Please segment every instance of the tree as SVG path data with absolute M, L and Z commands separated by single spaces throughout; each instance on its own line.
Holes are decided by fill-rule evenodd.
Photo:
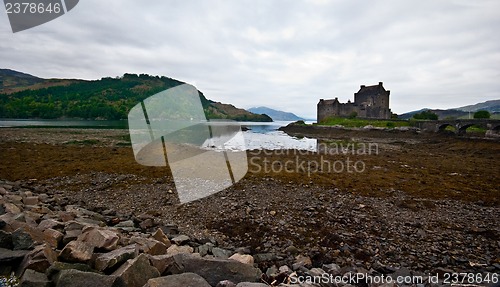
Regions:
M 475 112 L 473 116 L 475 120 L 476 119 L 488 119 L 492 116 L 491 115 L 488 111 L 484 110 L 480 110 L 480 111 Z
M 429 110 L 426 110 L 419 113 L 413 115 L 414 120 L 415 119 L 422 120 L 438 120 L 438 115 Z

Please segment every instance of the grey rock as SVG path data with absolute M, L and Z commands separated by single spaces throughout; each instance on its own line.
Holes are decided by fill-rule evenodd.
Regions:
M 155 225 L 154 224 L 153 219 L 149 218 L 139 223 L 139 225 L 143 230 L 147 230 Z
M 284 266 L 280 266 L 279 269 L 279 273 L 281 273 L 289 275 L 293 272 L 287 265 L 282 265 Z
M 178 245 L 181 245 L 189 241 L 190 239 L 191 238 L 185 235 L 180 235 L 178 236 L 177 236 L 171 239 L 171 241 Z
M 149 279 L 159 277 L 160 275 L 159 271 L 154 267 L 150 263 L 148 258 L 145 254 L 141 254 L 134 259 L 130 259 L 125 263 L 118 268 L 112 275 L 119 277 L 128 286 L 142 286 L 147 283 Z
M 212 253 L 215 257 L 225 259 L 229 258 L 233 253 L 232 251 L 224 249 L 218 247 L 214 247 L 213 249 L 212 247 Z
M 175 263 L 168 271 L 174 274 L 189 272 L 195 273 L 203 277 L 210 285 L 215 286 L 221 281 L 225 280 L 229 280 L 235 283 L 244 282 L 254 282 L 259 280 L 262 274 L 262 272 L 257 268 L 234 260 L 210 258 L 204 258 L 190 254 L 178 254 L 174 256 Z
M 56 281 L 57 276 L 61 271 L 66 270 L 70 270 L 72 269 L 84 272 L 96 272 L 96 271 L 86 264 L 78 263 L 77 263 L 76 263 L 54 262 L 46 271 L 45 273 L 49 279 L 49 280 Z
M 181 253 L 193 253 L 194 249 L 193 247 L 186 245 L 181 246 L 175 245 L 171 245 L 166 251 L 167 254 L 169 255 L 173 255 Z
M 12 238 L 13 248 L 15 250 L 28 250 L 33 248 L 34 244 L 33 240 L 30 234 L 26 232 L 21 228 L 17 228 L 12 234 Z
M 261 253 L 253 255 L 254 259 L 255 262 L 258 263 L 267 261 L 271 261 L 276 260 L 278 259 L 276 255 L 272 253 Z
M 203 244 L 203 245 L 198 246 L 196 250 L 202 257 L 208 254 L 212 247 L 207 244 Z
M 132 237 L 130 241 L 132 243 L 136 243 L 139 245 L 139 249 L 145 253 L 151 254 L 152 255 L 159 255 L 167 253 L 167 249 L 166 245 L 156 239 L 139 237 Z
M 152 238 L 153 238 L 158 241 L 162 242 L 167 248 L 171 246 L 171 242 L 161 229 L 157 229 L 155 233 L 152 234 Z
M 24 250 L 12 250 L 8 249 L 0 248 L 0 265 L 5 264 L 11 264 L 18 261 L 21 262 L 24 257 L 30 251 Z
M 17 274 L 23 274 L 24 270 L 30 269 L 39 272 L 45 272 L 51 265 L 53 263 L 57 260 L 57 252 L 55 251 L 46 244 L 37 246 L 25 256 L 22 262 L 19 266 L 17 270 Z
M 299 251 L 295 246 L 291 245 L 289 246 L 285 249 L 285 252 L 290 254 L 292 255 L 296 255 L 300 252 Z
M 163 274 L 165 270 L 167 270 L 175 261 L 173 257 L 173 255 L 169 255 L 168 254 L 164 255 L 154 255 L 156 256 L 148 255 L 149 259 L 152 266 L 156 268 L 159 272 L 161 274 Z
M 267 276 L 270 277 L 276 276 L 279 272 L 279 269 L 274 265 L 270 266 L 272 267 L 267 268 L 266 273 Z
M 246 254 L 242 254 L 236 253 L 229 257 L 229 259 L 230 259 L 238 261 L 242 263 L 249 264 L 249 265 L 253 265 L 254 263 L 254 258 L 250 255 Z
M 96 221 L 103 221 L 105 220 L 104 216 L 98 213 L 90 211 L 86 209 L 79 206 L 73 205 L 67 205 L 65 208 L 67 212 L 73 213 L 74 214 L 81 218 L 84 217 L 89 218 Z
M 179 286 L 186 287 L 211 287 L 211 285 L 202 277 L 194 273 L 184 273 L 182 274 L 172 275 L 168 276 L 149 279 L 147 283 L 144 287 L 181 287 Z
M 82 233 L 81 229 L 69 229 L 71 230 L 66 230 L 65 234 L 62 240 L 62 243 L 65 244 L 66 244 L 72 241 L 77 239 L 80 234 Z
M 83 272 L 78 270 L 70 269 L 61 271 L 59 275 L 57 280 L 56 287 L 87 287 L 91 286 L 96 287 L 110 287 L 127 286 L 122 283 L 118 277 L 114 276 L 102 275 L 97 273 L 89 272 Z M 141 286 L 139 285 L 129 285 L 132 286 Z
M 79 217 L 75 218 L 75 221 L 84 225 L 91 226 L 99 227 L 99 226 L 103 227 L 106 226 L 105 222 L 89 218 L 82 217 Z
M 59 257 L 65 261 L 70 262 L 85 262 L 89 261 L 92 257 L 94 248 L 84 242 L 78 241 L 71 241 L 66 245 L 60 253 Z
M 112 251 L 107 253 L 99 254 L 95 260 L 95 268 L 99 271 L 103 271 L 107 269 L 123 263 L 129 259 L 135 258 L 138 254 L 138 250 L 136 244 L 132 244 Z
M 334 263 L 330 263 L 332 264 L 326 264 L 322 266 L 323 270 L 324 270 L 328 273 L 334 275 L 339 275 L 341 274 L 341 270 L 340 266 Z
M 292 265 L 292 269 L 295 270 L 301 269 L 299 268 L 301 267 L 308 267 L 312 265 L 312 263 L 311 259 L 307 256 L 298 255 L 295 259 L 295 263 Z
M 21 211 L 21 209 L 15 204 L 8 202 L 7 202 L 3 204 L 4 210 L 5 213 L 16 214 L 20 213 Z
M 135 226 L 134 222 L 131 220 L 128 220 L 120 222 L 114 226 L 115 228 L 127 231 L 133 231 L 138 230 Z
M 391 277 L 395 279 L 398 277 L 404 277 L 411 276 L 413 275 L 411 271 L 408 269 L 404 267 L 401 268 L 396 270 L 394 273 L 390 274 Z
M 23 203 L 26 205 L 34 205 L 38 204 L 39 200 L 38 196 L 30 196 L 23 198 Z
M 0 230 L 0 248 L 13 249 L 12 235 L 11 233 Z
M 70 230 L 79 230 L 81 231 L 86 225 L 80 222 L 79 222 L 72 220 L 66 223 L 64 228 L 66 232 Z
M 177 225 L 172 224 L 168 224 L 158 227 L 165 233 L 163 234 L 170 235 L 174 235 L 179 233 L 179 229 Z
M 51 246 L 56 249 L 61 242 L 64 237 L 64 233 L 63 235 L 60 231 L 50 228 L 43 230 L 44 240 L 46 242 Z
M 87 227 L 82 230 L 82 234 L 78 238 L 79 241 L 82 241 L 95 248 L 101 248 L 109 251 L 110 250 L 116 249 L 118 242 L 120 238 L 117 233 L 111 230 L 103 228 Z
M 46 287 L 50 286 L 50 282 L 47 277 L 44 273 L 37 272 L 33 270 L 29 269 L 27 269 L 24 273 L 22 277 L 21 276 L 20 285 L 22 287 Z
M 239 247 L 235 249 L 235 253 L 246 254 L 250 254 L 252 253 L 249 247 Z

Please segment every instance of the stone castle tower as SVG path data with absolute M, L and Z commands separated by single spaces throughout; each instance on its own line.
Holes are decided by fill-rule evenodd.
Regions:
M 390 91 L 384 89 L 382 81 L 377 85 L 369 86 L 361 85 L 360 90 L 354 94 L 354 102 L 340 103 L 337 98 L 327 100 L 321 99 L 317 105 L 317 122 L 319 123 L 329 117 L 344 117 L 355 116 L 361 118 L 386 119 L 390 119 L 391 115 L 391 111 L 389 108 L 389 97 Z

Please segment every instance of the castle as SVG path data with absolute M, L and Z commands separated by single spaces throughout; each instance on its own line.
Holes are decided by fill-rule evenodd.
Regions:
M 338 98 L 327 100 L 321 99 L 317 105 L 317 122 L 319 123 L 329 117 L 355 117 L 364 118 L 387 119 L 391 118 L 391 111 L 389 108 L 389 97 L 390 91 L 384 89 L 382 81 L 377 85 L 369 86 L 361 85 L 359 91 L 354 94 L 354 104 L 349 99 L 348 103 L 339 103 Z

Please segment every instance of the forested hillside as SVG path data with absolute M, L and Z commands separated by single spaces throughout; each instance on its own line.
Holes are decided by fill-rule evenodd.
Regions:
M 30 81 L 26 81 L 26 74 L 18 73 L 24 76 L 18 80 L 29 85 L 23 86 L 15 82 L 16 78 L 9 74 L 9 78 L 0 75 L 0 118 L 40 118 L 45 119 L 68 118 L 95 119 L 126 119 L 129 111 L 132 107 L 149 96 L 166 89 L 182 84 L 183 82 L 163 76 L 158 76 L 127 74 L 117 78 L 104 78 L 92 81 L 57 79 Z M 235 108 L 227 109 L 228 105 L 216 103 L 208 99 L 200 92 L 203 107 L 208 118 L 227 119 L 251 121 L 272 121 L 267 115 L 258 115 Z M 15 86 L 15 90 L 7 88 Z M 9 86 L 5 83 L 7 79 Z M 236 110 L 237 112 L 227 112 Z

